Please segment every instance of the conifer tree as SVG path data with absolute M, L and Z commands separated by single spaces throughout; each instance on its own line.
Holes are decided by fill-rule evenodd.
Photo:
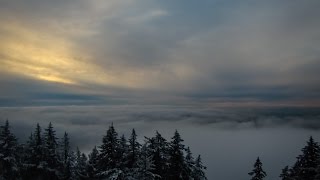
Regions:
M 282 172 L 279 177 L 283 180 L 291 180 L 289 167 L 287 165 L 283 170 L 282 168 Z
M 9 122 L 7 119 L 4 125 L 0 127 L 0 178 L 3 177 L 3 178 L 9 180 L 15 180 L 19 172 L 18 169 L 18 163 L 17 159 L 18 157 L 17 152 L 18 146 L 17 139 L 11 131 L 10 129 Z
M 192 176 L 194 177 L 194 180 L 207 180 L 204 170 L 207 168 L 203 165 L 202 160 L 200 155 L 199 154 L 197 158 L 196 158 L 194 167 Z
M 134 175 L 135 179 L 144 180 L 153 180 L 157 178 L 157 177 L 160 178 L 160 176 L 153 173 L 154 166 L 153 162 L 152 157 L 148 152 L 146 144 L 144 144 L 141 149 L 141 152 L 138 159 L 137 160 L 137 165 L 136 170 L 134 173 Z
M 45 129 L 44 139 L 45 145 L 45 159 L 47 163 L 48 168 L 49 168 L 54 171 L 59 166 L 58 162 L 58 158 L 57 147 L 58 147 L 57 140 L 59 138 L 57 138 L 51 122 L 50 122 L 47 129 Z
M 98 175 L 101 178 L 117 179 L 120 175 L 121 176 L 122 172 L 119 168 L 121 164 L 120 161 L 121 160 L 119 148 L 119 142 L 118 135 L 114 128 L 113 124 L 112 124 L 107 131 L 107 134 L 103 137 L 102 141 L 102 145 L 98 148 L 100 148 L 98 167 L 99 172 Z
M 127 143 L 127 141 L 124 135 L 122 135 L 120 139 L 119 146 L 120 162 L 120 168 L 122 171 L 126 171 L 126 170 L 128 163 L 128 152 L 129 147 Z
M 74 163 L 75 159 L 74 156 L 74 152 L 71 150 L 69 137 L 67 132 L 65 132 L 61 142 L 60 143 L 60 160 L 62 165 L 61 174 L 61 179 L 70 180 L 68 179 L 73 179 L 75 178 L 74 167 Z
M 61 165 L 60 163 L 59 165 L 58 151 L 58 147 L 57 138 L 51 122 L 50 122 L 48 126 L 45 130 L 44 135 L 44 159 L 46 163 L 45 167 L 44 171 L 45 169 L 46 178 L 51 179 L 58 179 L 58 177 L 60 174 L 59 168 Z
M 258 157 L 254 165 L 254 170 L 253 168 L 252 172 L 248 173 L 251 177 L 252 176 L 251 180 L 262 180 L 267 176 L 266 172 L 262 169 L 262 162 L 261 162 L 259 157 Z
M 140 144 L 137 140 L 137 136 L 135 130 L 136 129 L 132 129 L 132 131 L 131 135 L 129 139 L 128 158 L 128 167 L 131 168 L 135 167 L 137 160 L 139 156 L 139 150 L 141 145 Z
M 77 147 L 76 157 L 75 170 L 76 175 L 76 179 L 82 180 L 87 178 L 87 158 L 85 154 L 80 152 L 79 148 Z
M 88 177 L 91 179 L 96 179 L 96 175 L 98 172 L 99 151 L 97 149 L 95 145 L 94 147 L 90 154 L 89 155 L 89 159 L 87 169 Z
M 303 180 L 307 180 L 314 179 L 317 173 L 317 170 L 316 170 L 319 165 L 320 152 L 320 148 L 317 142 L 315 142 L 311 136 L 308 141 L 306 146 L 302 149 L 302 153 L 303 153 L 299 158 L 300 163 L 300 167 L 298 171 L 298 175 L 299 179 Z
M 189 176 L 193 177 L 197 176 L 195 174 L 195 162 L 191 152 L 190 147 L 187 147 L 186 151 L 186 155 L 185 160 L 187 167 L 187 172 Z
M 36 129 L 34 133 L 34 146 L 30 147 L 33 149 L 33 153 L 34 157 L 32 160 L 33 160 L 35 165 L 38 166 L 41 164 L 43 164 L 44 156 L 44 148 L 43 141 L 41 133 L 41 128 L 38 122 L 36 128 Z
M 157 131 L 156 132 L 156 136 L 151 138 L 145 138 L 148 140 L 146 141 L 148 150 L 152 155 L 154 164 L 154 168 L 153 173 L 158 175 L 162 178 L 160 179 L 168 179 L 168 173 L 169 149 L 169 144 L 165 138 L 163 138 L 161 134 Z M 161 178 L 157 177 L 155 178 L 159 179 Z
M 32 132 L 26 145 L 25 148 L 26 156 L 25 154 L 22 172 L 22 176 L 24 180 L 41 179 L 45 178 L 45 173 L 46 175 L 45 168 L 48 166 L 45 162 L 44 154 L 44 150 L 43 139 L 41 133 L 41 128 L 38 122 L 37 124 L 34 132 L 33 134 Z
M 169 161 L 170 167 L 168 171 L 169 175 L 169 179 L 173 179 L 177 180 L 182 179 L 188 179 L 187 169 L 186 164 L 184 160 L 184 156 L 183 152 L 185 149 L 183 143 L 182 145 L 183 140 L 182 140 L 180 135 L 177 130 L 176 130 L 173 137 L 172 136 L 172 140 L 170 143 L 170 147 L 169 154 L 170 156 Z

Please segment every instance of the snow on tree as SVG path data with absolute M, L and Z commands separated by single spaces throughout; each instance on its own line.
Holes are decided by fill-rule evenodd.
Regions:
M 23 165 L 21 171 L 22 169 L 22 175 L 23 179 L 39 179 L 44 178 L 46 173 L 45 170 L 47 166 L 47 163 L 45 162 L 44 153 L 44 147 L 43 140 L 41 132 L 41 128 L 39 124 L 37 123 L 34 133 L 31 133 L 24 150 L 25 153 Z
M 154 166 L 152 158 L 152 155 L 148 154 L 148 152 L 146 144 L 144 144 L 141 149 L 141 152 L 137 161 L 137 166 L 138 167 L 134 168 L 134 177 L 135 179 L 144 180 L 153 180 L 157 178 L 160 178 L 160 176 L 153 173 L 152 171 L 154 170 Z
M 126 171 L 127 170 L 127 166 L 129 161 L 128 160 L 128 155 L 129 147 L 127 143 L 127 141 L 124 135 L 122 135 L 119 142 L 119 149 L 118 147 L 119 151 L 120 159 L 120 164 L 119 168 L 123 171 Z
M 73 151 L 71 150 L 69 137 L 67 132 L 65 132 L 63 137 L 60 143 L 60 148 L 59 146 L 60 152 L 60 163 L 62 164 L 61 169 L 60 179 L 75 179 L 76 176 L 75 171 L 75 156 Z
M 194 166 L 194 167 L 193 171 L 192 176 L 194 179 L 195 180 L 207 180 L 207 178 L 206 178 L 204 170 L 207 168 L 203 165 L 202 160 L 200 155 L 199 154 L 195 161 Z
M 114 128 L 113 124 L 112 124 L 107 131 L 106 135 L 104 137 L 103 135 L 102 144 L 99 148 L 100 148 L 99 160 L 98 165 L 98 171 L 97 175 L 98 177 L 103 178 L 116 179 L 120 177 L 122 173 L 123 173 L 119 167 L 120 167 L 121 163 L 121 158 L 119 148 L 119 142 L 118 135 Z
M 258 157 L 254 165 L 254 169 L 249 173 L 247 173 L 251 176 L 252 176 L 251 180 L 262 180 L 267 176 L 266 172 L 262 169 L 262 162 L 261 162 L 259 157 Z
M 205 168 L 202 164 L 200 155 L 195 161 L 189 148 L 185 149 L 180 134 L 176 131 L 170 143 L 157 132 L 155 137 L 147 138 L 143 146 L 138 142 L 135 130 L 133 129 L 128 142 L 123 134 L 120 139 L 112 124 L 108 129 L 106 134 L 102 139 L 102 145 L 98 148 L 94 147 L 88 157 L 77 148 L 76 154 L 71 149 L 69 135 L 65 132 L 63 136 L 57 144 L 58 139 L 51 123 L 48 126 L 43 134 L 38 123 L 35 130 L 24 145 L 19 145 L 14 135 L 10 131 L 9 124 L 7 121 L 5 125 L 0 127 L 0 179 L 11 180 L 32 180 L 36 179 L 57 180 L 80 180 L 84 179 L 127 180 L 160 180 L 158 179 L 177 180 L 181 179 L 206 180 L 203 170 Z
M 58 148 L 57 138 L 51 122 L 50 122 L 48 126 L 45 130 L 44 137 L 44 157 L 46 164 L 47 162 L 46 168 L 45 170 L 48 177 L 56 179 L 60 174 L 58 169 L 60 166 L 59 160 L 58 157 Z
M 96 147 L 95 145 L 94 147 L 90 154 L 89 153 L 89 158 L 87 166 L 87 173 L 89 178 L 91 179 L 95 179 L 96 177 L 97 172 L 98 172 L 99 152 Z
M 185 150 L 184 145 L 181 143 L 184 141 L 181 137 L 177 130 L 176 130 L 173 137 L 172 136 L 172 141 L 170 142 L 169 155 L 170 155 L 169 160 L 169 167 L 168 174 L 170 179 L 177 179 L 175 180 L 184 179 L 188 179 L 187 167 L 184 159 L 184 155 L 183 151 Z
M 2 176 L 2 178 L 10 180 L 11 179 L 15 179 L 19 172 L 17 158 L 18 158 L 17 154 L 17 150 L 18 146 L 17 139 L 11 131 L 10 129 L 9 122 L 7 119 L 4 125 L 0 127 L 0 175 L 0 179 Z
M 289 167 L 287 165 L 283 170 L 282 168 L 282 172 L 279 177 L 283 180 L 291 180 Z
M 141 145 L 140 144 L 137 140 L 137 136 L 135 130 L 136 129 L 132 129 L 132 132 L 130 137 L 129 140 L 128 157 L 127 156 L 128 160 L 128 168 L 134 168 L 138 159 L 140 151 L 139 153 L 139 150 Z
M 76 179 L 86 179 L 87 177 L 87 158 L 85 154 L 80 152 L 79 148 L 77 146 L 76 157 L 75 167 L 76 175 Z
M 168 174 L 167 172 L 169 168 L 169 144 L 166 139 L 162 137 L 160 133 L 157 130 L 156 132 L 156 136 L 151 138 L 147 138 L 146 136 L 146 140 L 147 148 L 150 154 L 152 154 L 154 164 L 154 168 L 153 173 L 158 175 L 161 176 L 162 179 L 166 179 L 168 178 Z M 159 179 L 161 178 L 156 178 Z
M 293 179 L 306 180 L 318 178 L 320 179 L 320 162 L 319 164 L 320 158 L 320 148 L 317 142 L 315 142 L 312 136 L 311 136 L 307 142 L 307 144 L 302 150 L 302 154 L 298 156 L 296 161 L 292 168 L 290 169 L 289 170 L 290 178 Z
M 187 147 L 186 150 L 186 155 L 185 160 L 187 167 L 187 173 L 193 177 L 196 176 L 195 173 L 195 162 L 191 152 L 190 147 Z
M 307 141 L 307 145 L 302 149 L 303 154 L 300 157 L 300 166 L 298 174 L 299 178 L 299 179 L 304 180 L 314 179 L 316 175 L 316 169 L 319 165 L 320 149 L 320 148 L 317 142 L 314 141 L 312 137 L 310 137 L 308 143 Z

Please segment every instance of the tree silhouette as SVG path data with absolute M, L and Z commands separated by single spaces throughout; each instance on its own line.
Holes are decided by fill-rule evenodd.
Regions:
M 266 172 L 262 169 L 262 162 L 261 162 L 259 157 L 258 157 L 254 165 L 254 169 L 249 173 L 247 173 L 251 176 L 252 176 L 251 180 L 262 180 L 267 176 Z

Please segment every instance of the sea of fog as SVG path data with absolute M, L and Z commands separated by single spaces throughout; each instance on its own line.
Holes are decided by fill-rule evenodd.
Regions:
M 150 137 L 158 130 L 165 138 L 170 139 L 176 129 L 180 132 L 186 146 L 190 146 L 194 156 L 200 153 L 207 168 L 206 172 L 208 179 L 222 180 L 249 179 L 248 172 L 252 169 L 255 159 L 260 156 L 269 179 L 277 179 L 283 167 L 287 165 L 292 165 L 311 134 L 316 140 L 320 142 L 320 109 L 316 108 L 238 108 L 217 107 L 175 106 L 135 105 L 112 105 L 107 106 L 76 106 L 22 107 L 0 108 L 0 122 L 3 123 L 8 118 L 13 130 L 20 142 L 24 142 L 39 122 L 44 129 L 51 121 L 60 138 L 65 130 L 69 133 L 73 147 L 78 146 L 84 152 L 88 152 L 96 145 L 100 146 L 102 137 L 112 122 L 118 133 L 129 136 L 132 128 L 135 128 L 141 143 L 145 136 Z

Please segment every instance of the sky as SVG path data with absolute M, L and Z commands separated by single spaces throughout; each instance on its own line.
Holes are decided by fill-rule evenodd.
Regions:
M 267 140 L 272 139 L 274 131 L 285 134 L 287 145 L 299 149 L 308 135 L 317 135 L 320 101 L 320 10 L 320 1 L 316 0 L 301 1 L 297 0 L 240 1 L 232 0 L 204 0 L 200 1 L 182 0 L 107 0 L 27 0 L 0 0 L 0 120 L 11 119 L 20 133 L 24 126 L 33 128 L 34 123 L 53 121 L 61 131 L 68 130 L 74 132 L 74 137 L 84 130 L 83 137 L 91 139 L 92 143 L 81 145 L 85 150 L 88 146 L 96 143 L 95 139 L 103 134 L 102 130 L 91 132 L 92 128 L 97 128 L 104 124 L 106 128 L 110 122 L 118 123 L 121 132 L 128 128 L 140 128 L 142 135 L 151 134 L 150 130 L 181 129 L 187 137 L 185 141 L 198 147 L 194 138 L 198 127 L 211 136 L 216 136 L 209 127 L 224 133 L 233 132 L 236 128 L 242 143 L 249 137 L 246 133 L 256 136 L 261 130 Z M 293 143 L 289 137 L 294 134 L 300 134 L 294 136 L 303 141 Z M 212 172 L 209 177 L 228 180 L 228 177 L 217 176 Z M 210 167 L 215 167 L 216 163 L 209 161 Z M 200 153 L 209 158 L 208 151 Z M 223 147 L 229 148 L 223 143 L 217 139 Z M 191 147 L 194 151 L 201 152 L 195 147 Z M 165 132 L 169 138 L 171 132 Z M 157 127 L 153 122 L 160 123 Z
M 1 0 L 0 18 L 1 96 L 1 106 L 58 105 L 64 104 L 75 105 L 83 104 L 146 103 L 166 104 L 171 103 L 232 103 L 241 102 L 274 105 L 280 104 L 301 105 L 319 105 L 319 68 L 320 26 L 318 9 L 320 5 L 319 1 L 265 1 L 261 2 L 251 1 L 223 1 L 205 0 L 200 2 L 180 0 L 174 1 L 126 0 L 122 1 L 82 0 L 53 1 L 33 0 L 15 0 L 11 1 Z

